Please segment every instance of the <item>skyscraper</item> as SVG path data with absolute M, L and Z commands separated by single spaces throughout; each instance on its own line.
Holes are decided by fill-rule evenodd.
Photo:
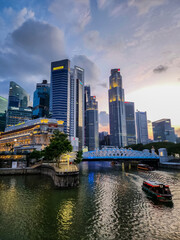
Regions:
M 86 145 L 88 146 L 88 150 L 90 151 L 94 150 L 99 147 L 99 139 L 98 122 L 98 103 L 95 96 L 90 96 L 90 100 L 87 102 L 86 117 Z
M 126 125 L 127 139 L 127 146 L 129 145 L 136 144 L 136 137 L 135 120 L 135 115 L 134 106 L 134 102 L 125 102 L 126 121 Z
M 154 122 L 152 122 L 154 138 L 155 141 L 163 141 L 174 142 L 175 144 L 176 140 L 176 136 L 174 130 L 175 129 L 171 127 L 171 120 L 169 119 L 162 119 Z
M 109 78 L 110 83 L 109 92 L 109 111 L 110 129 L 111 145 L 115 146 L 122 147 L 127 145 L 126 132 L 126 122 L 125 113 L 124 94 L 124 90 L 122 87 L 122 77 L 120 73 L 120 69 L 112 69 L 111 71 L 111 75 Z
M 29 101 L 30 97 L 28 93 L 20 86 L 16 83 L 12 81 L 10 82 L 9 93 L 8 108 L 6 118 L 6 127 L 14 125 L 20 123 L 24 122 L 24 121 L 32 119 L 32 110 L 30 106 L 29 108 Z
M 86 139 L 87 131 L 86 132 L 87 126 L 87 116 L 86 112 L 87 108 L 87 104 L 90 100 L 91 92 L 89 84 L 88 86 L 84 86 L 84 143 L 86 147 L 88 144 Z
M 71 82 L 70 93 L 70 136 L 76 137 L 79 138 L 79 147 L 80 151 L 83 147 L 84 145 L 84 70 L 81 68 L 77 66 L 74 66 L 74 69 L 71 69 L 71 77 L 70 84 Z
M 8 104 L 8 100 L 0 96 L 0 132 L 3 132 L 5 130 L 6 122 L 6 113 Z
M 68 59 L 64 59 L 66 60 L 56 61 L 51 63 L 51 98 L 50 103 L 52 114 L 52 118 L 64 121 L 64 132 L 68 134 L 69 134 L 70 130 L 70 62 Z
M 138 111 L 136 113 L 136 121 L 137 137 L 137 143 L 147 144 L 148 142 L 148 136 L 147 121 L 147 117 L 146 112 L 142 112 Z
M 35 93 L 34 91 L 33 106 L 33 118 L 47 117 L 49 116 L 49 112 L 50 90 L 50 84 L 46 81 L 48 80 L 43 80 L 42 83 L 37 83 Z

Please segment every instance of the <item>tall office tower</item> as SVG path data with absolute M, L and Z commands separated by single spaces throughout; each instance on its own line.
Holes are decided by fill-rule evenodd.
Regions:
M 70 86 L 70 136 L 77 137 L 79 140 L 79 148 L 81 151 L 84 146 L 84 70 L 81 68 L 77 66 L 74 66 L 74 69 L 71 69 Z
M 142 112 L 138 111 L 136 113 L 136 121 L 137 137 L 137 143 L 147 144 L 148 142 L 148 136 L 147 121 L 147 117 L 146 112 Z
M 136 137 L 135 120 L 135 115 L 134 106 L 134 102 L 125 102 L 125 106 L 126 120 L 126 124 L 127 140 L 127 146 L 129 145 L 136 144 Z
M 150 142 L 154 140 L 153 131 L 152 122 L 149 120 L 147 120 L 148 130 L 148 136 L 149 142 Z
M 126 131 L 126 120 L 125 113 L 124 94 L 124 90 L 122 87 L 122 77 L 120 73 L 120 69 L 112 69 L 111 71 L 111 75 L 109 78 L 110 83 L 109 96 L 109 116 L 111 141 L 111 145 L 119 147 L 122 147 L 127 145 Z
M 33 106 L 33 118 L 47 117 L 49 116 L 49 112 L 50 90 L 50 84 L 46 81 L 48 80 L 43 80 L 42 83 L 37 83 L 35 93 L 34 91 Z
M 154 122 L 152 122 L 154 138 L 155 141 L 163 141 L 174 142 L 175 144 L 176 140 L 176 136 L 174 130 L 173 126 L 172 128 L 171 125 L 171 120 L 169 119 L 162 119 Z
M 0 96 L 0 132 L 3 132 L 5 130 L 6 122 L 6 113 L 8 104 L 8 100 Z
M 86 114 L 87 104 L 90 100 L 91 92 L 89 84 L 88 86 L 84 86 L 84 142 L 85 146 L 87 146 L 86 135 L 87 135 L 86 131 L 87 125 L 87 118 Z
M 6 127 L 14 125 L 32 119 L 32 110 L 29 106 L 29 101 L 30 97 L 24 89 L 16 83 L 12 81 L 10 82 L 9 93 L 8 108 L 6 118 Z
M 70 61 L 67 59 L 63 60 L 57 61 L 51 63 L 51 90 L 50 103 L 52 114 L 52 118 L 64 121 L 64 132 L 68 134 L 69 134 L 70 130 Z
M 86 115 L 86 143 L 88 147 L 89 152 L 90 151 L 94 150 L 99 147 L 99 139 L 98 122 L 98 103 L 95 96 L 90 96 L 90 99 L 87 104 Z

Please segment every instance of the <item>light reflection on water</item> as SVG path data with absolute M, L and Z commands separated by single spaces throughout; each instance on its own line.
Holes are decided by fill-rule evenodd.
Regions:
M 54 239 L 70 239 L 74 240 L 79 239 L 101 239 L 105 240 L 114 239 L 132 239 L 134 240 L 139 239 L 180 240 L 180 172 L 166 171 L 140 172 L 132 170 L 123 173 L 119 167 L 112 167 L 109 162 L 82 162 L 81 167 L 80 185 L 77 189 L 57 190 L 53 188 L 52 180 L 44 176 L 18 176 L 0 177 L 0 239 L 4 240 L 15 239 L 22 240 L 31 239 Z M 155 203 L 141 190 L 142 181 L 150 179 L 169 184 L 173 197 L 173 206 Z

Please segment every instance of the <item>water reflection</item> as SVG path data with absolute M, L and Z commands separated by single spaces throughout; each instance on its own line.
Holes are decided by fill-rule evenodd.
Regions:
M 50 178 L 39 176 L 34 176 L 0 177 L 0 239 L 7 240 L 32 240 L 36 239 L 61 240 L 69 239 L 76 240 L 88 240 L 86 239 L 96 240 L 101 239 L 106 240 L 113 239 L 134 240 L 138 239 L 180 240 L 180 172 L 152 171 L 154 172 L 137 172 L 132 169 L 122 172 L 121 166 L 112 167 L 109 162 L 83 162 L 81 166 L 80 185 L 77 189 L 59 190 L 54 189 Z M 169 184 L 173 197 L 173 206 L 169 206 L 154 202 L 148 198 L 141 188 L 143 180 L 150 180 L 159 181 Z

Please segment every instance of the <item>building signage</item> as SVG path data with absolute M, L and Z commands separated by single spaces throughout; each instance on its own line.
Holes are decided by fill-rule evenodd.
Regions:
M 55 67 L 54 66 L 53 71 L 56 70 L 64 69 L 64 66 L 57 66 L 59 67 Z

